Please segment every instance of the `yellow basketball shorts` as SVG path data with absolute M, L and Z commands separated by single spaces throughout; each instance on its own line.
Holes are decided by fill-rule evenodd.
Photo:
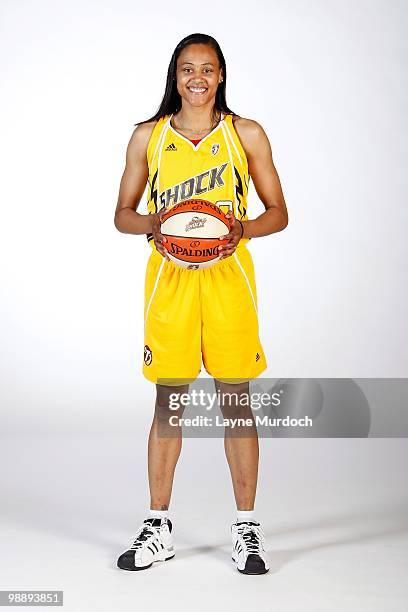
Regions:
M 189 270 L 165 259 L 154 247 L 147 263 L 145 282 L 144 307 L 144 351 L 143 374 L 148 380 L 158 384 L 179 385 L 193 382 L 201 372 L 202 363 L 210 376 L 222 382 L 236 383 L 248 381 L 263 372 L 267 366 L 258 331 L 257 300 L 254 267 L 251 254 L 245 245 L 239 245 L 235 253 L 231 256 L 216 262 L 213 266 L 197 270 Z

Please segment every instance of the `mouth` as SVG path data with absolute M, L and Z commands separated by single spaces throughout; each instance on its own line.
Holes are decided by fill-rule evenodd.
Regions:
M 207 92 L 207 88 L 203 87 L 187 87 L 188 90 L 194 94 L 198 95 L 202 95 Z

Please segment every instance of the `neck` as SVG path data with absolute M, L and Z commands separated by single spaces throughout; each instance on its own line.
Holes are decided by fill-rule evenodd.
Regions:
M 220 117 L 220 113 L 214 110 L 215 114 L 215 119 L 213 115 L 213 106 L 205 105 L 199 108 L 190 106 L 186 107 L 182 106 L 181 110 L 172 117 L 176 119 L 176 124 L 185 128 L 200 132 L 202 130 L 209 129 L 212 124 L 216 124 Z

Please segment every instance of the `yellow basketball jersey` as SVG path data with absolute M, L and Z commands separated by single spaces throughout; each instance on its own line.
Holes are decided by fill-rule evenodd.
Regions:
M 250 177 L 246 155 L 233 124 L 232 115 L 223 115 L 217 126 L 196 145 L 173 128 L 170 122 L 173 115 L 167 115 L 158 120 L 152 132 L 147 149 L 147 155 L 149 172 L 148 181 L 148 199 L 147 208 L 149 214 L 156 213 L 164 206 L 171 207 L 177 203 L 191 199 L 203 199 L 217 205 L 225 212 L 232 210 L 236 218 L 242 220 L 247 220 L 247 196 Z M 147 239 L 152 248 L 155 248 L 152 234 L 148 234 Z M 250 239 L 245 238 L 240 241 L 240 245 L 246 244 Z

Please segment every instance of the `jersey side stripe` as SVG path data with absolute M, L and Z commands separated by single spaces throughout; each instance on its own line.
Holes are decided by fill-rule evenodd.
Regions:
M 242 159 L 240 152 L 239 152 L 232 134 L 231 133 L 230 127 L 227 122 L 225 126 L 225 127 L 227 131 L 229 139 L 230 139 L 232 143 L 239 160 L 243 168 L 245 167 L 245 165 Z
M 163 129 L 163 134 L 162 141 L 160 145 L 157 164 L 157 204 L 159 211 L 161 208 L 159 199 L 160 197 L 160 169 L 162 154 L 164 146 L 165 137 L 169 129 L 170 121 L 170 116 L 167 121 L 166 120 L 165 125 Z
M 157 152 L 158 149 L 165 132 L 166 126 L 166 124 L 164 124 L 157 140 L 157 141 L 154 153 L 152 159 L 152 165 L 153 165 Z
M 226 135 L 225 129 L 226 129 L 224 124 L 221 124 L 224 137 L 224 139 L 228 152 L 230 162 L 231 174 L 232 186 L 234 197 L 234 203 L 235 203 L 233 211 L 234 216 L 237 217 L 238 204 L 237 199 L 235 185 L 235 179 L 234 166 L 233 159 L 230 146 L 229 141 Z

